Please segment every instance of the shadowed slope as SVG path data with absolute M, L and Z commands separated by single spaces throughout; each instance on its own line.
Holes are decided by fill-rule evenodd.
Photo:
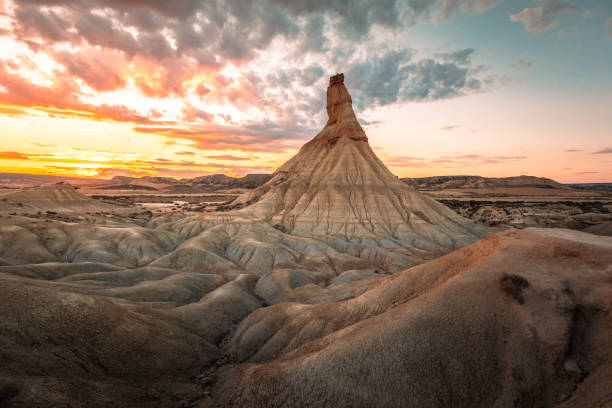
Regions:
M 612 374 L 612 345 L 609 334 L 612 329 L 612 239 L 565 230 L 526 230 L 498 234 L 436 260 L 380 280 L 360 297 L 343 302 L 314 305 L 282 304 L 258 310 L 245 319 L 234 336 L 228 349 L 233 359 L 244 364 L 223 370 L 209 406 L 273 407 L 290 406 L 351 407 L 360 406 L 411 407 L 528 407 L 557 407 L 606 406 L 612 402 L 612 395 L 603 386 Z
M 0 273 L 0 382 L 0 407 L 24 408 L 73 407 L 83 408 L 186 407 L 190 400 L 202 395 L 203 387 L 196 377 L 219 358 L 217 345 L 230 329 L 262 303 L 251 293 L 255 277 L 243 275 L 216 288 L 222 281 L 220 277 L 208 276 L 218 281 L 206 285 L 210 291 L 197 302 L 166 311 L 131 302 L 130 298 L 154 296 L 163 288 L 151 281 L 148 288 L 142 287 L 137 292 L 107 293 L 113 289 L 97 290 L 86 282 L 56 281 L 42 281 Z M 130 280 L 139 279 L 140 272 L 123 270 Z M 92 296 L 87 292 L 99 292 L 112 297 Z M 122 276 L 107 276 L 111 282 Z M 188 276 L 173 274 L 181 281 Z M 158 269 L 158 275 L 167 272 Z

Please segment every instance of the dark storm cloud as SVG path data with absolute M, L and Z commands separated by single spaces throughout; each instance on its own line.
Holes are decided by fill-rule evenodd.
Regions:
M 358 62 L 349 67 L 346 73 L 347 83 L 354 93 L 354 101 L 358 107 L 366 107 L 371 104 L 386 105 L 397 101 L 404 82 L 408 77 L 408 71 L 410 68 L 405 64 L 411 59 L 411 53 L 408 49 L 399 51 L 390 51 L 381 56 Z
M 252 83 L 256 86 L 268 88 L 275 84 L 282 87 L 289 88 L 295 83 L 297 83 L 301 86 L 310 86 L 324 77 L 325 73 L 324 69 L 318 65 L 314 64 L 304 69 L 280 70 L 267 75 L 263 83 L 263 79 L 253 76 L 251 78 Z
M 51 10 L 43 11 L 33 8 L 17 9 L 15 13 L 15 25 L 14 29 L 18 38 L 22 38 L 34 35 L 38 35 L 43 38 L 52 42 L 65 41 L 70 40 L 70 35 L 67 30 L 70 26 L 70 23 L 62 18 L 55 12 Z
M 300 72 L 300 84 L 303 86 L 309 86 L 311 85 L 323 77 L 325 72 L 319 65 L 313 65 L 305 69 Z
M 305 34 L 302 37 L 298 47 L 298 52 L 302 54 L 309 51 L 318 52 L 323 52 L 327 50 L 328 39 L 324 32 L 326 22 L 323 15 L 313 15 L 308 18 L 303 29 Z
M 447 62 L 440 62 L 433 59 L 425 59 L 414 64 L 409 67 L 409 76 L 404 84 L 402 95 L 405 99 L 418 101 L 442 99 L 459 96 L 464 94 L 481 90 L 483 86 L 483 80 L 477 77 L 477 72 L 473 72 L 470 68 Z
M 23 36 L 38 36 L 42 39 L 51 41 L 84 40 L 91 44 L 123 51 L 130 56 L 140 51 L 160 60 L 173 54 L 169 44 L 158 37 L 163 30 L 170 34 L 176 43 L 176 50 L 180 55 L 186 53 L 207 65 L 220 59 L 252 59 L 254 51 L 265 49 L 277 37 L 298 41 L 299 52 L 321 52 L 327 50 L 327 31 L 336 31 L 344 42 L 360 41 L 376 25 L 389 29 L 414 25 L 420 19 L 428 19 L 437 8 L 442 8 L 442 14 L 449 17 L 458 4 L 459 0 L 371 0 L 261 0 L 257 1 L 225 0 L 166 2 L 162 1 L 76 0 L 68 2 L 56 0 L 16 0 L 16 31 L 20 30 Z M 134 37 L 126 27 L 133 27 L 145 34 Z M 467 8 L 473 7 L 474 0 L 464 0 Z M 479 7 L 490 3 L 478 0 Z M 42 6 L 53 7 L 42 12 Z
M 427 101 L 454 97 L 479 91 L 486 87 L 493 85 L 494 80 L 482 76 L 482 68 L 478 66 L 472 66 L 469 57 L 475 50 L 469 49 L 440 54 L 433 58 L 414 60 L 409 50 L 389 51 L 380 56 L 368 58 L 364 61 L 356 62 L 349 67 L 346 73 L 346 80 L 354 94 L 354 103 L 362 109 L 373 105 L 384 105 L 396 102 L 411 101 Z
M 83 42 L 106 49 L 123 51 L 128 59 L 136 55 L 146 57 L 161 65 L 162 70 L 155 79 L 137 78 L 133 82 L 147 96 L 183 95 L 182 79 L 189 76 L 190 68 L 207 67 L 219 70 L 229 61 L 243 62 L 252 60 L 276 38 L 281 38 L 293 45 L 299 59 L 305 54 L 329 51 L 329 35 L 334 33 L 342 39 L 342 44 L 326 55 L 334 65 L 365 82 L 360 84 L 363 98 L 359 102 L 363 105 L 392 103 L 398 99 L 427 100 L 462 94 L 464 90 L 481 88 L 481 82 L 470 75 L 469 59 L 474 50 L 466 49 L 439 55 L 434 59 L 417 62 L 408 67 L 404 63 L 410 51 L 391 52 L 373 61 L 359 62 L 350 59 L 360 39 L 376 25 L 389 29 L 413 25 L 420 19 L 427 19 L 440 9 L 447 17 L 460 3 L 469 8 L 487 8 L 496 1 L 474 0 L 365 0 L 261 0 L 256 1 L 224 0 L 167 2 L 163 1 L 76 0 L 68 2 L 56 0 L 16 0 L 14 31 L 25 41 L 34 39 L 39 46 L 58 41 Z M 299 74 L 298 83 L 309 87 L 325 73 L 323 68 L 311 67 Z M 82 78 L 99 90 L 111 88 L 122 81 L 116 79 L 100 85 L 80 74 Z M 72 61 L 65 58 L 62 62 L 70 72 L 80 71 Z M 207 88 L 199 87 L 197 93 L 203 97 Z M 373 75 L 382 75 L 382 79 L 376 80 Z M 422 78 L 426 83 L 416 84 Z M 227 95 L 231 102 L 235 96 Z M 139 30 L 136 35 L 131 28 Z
M 29 86 L 23 81 L 10 89 L 15 95 L 0 94 L 0 98 L 20 100 L 19 89 L 26 90 L 27 100 L 15 103 L 20 106 L 42 106 L 62 110 L 75 109 L 105 118 L 145 124 L 136 131 L 192 140 L 197 147 L 229 147 L 263 145 L 256 148 L 282 150 L 286 144 L 309 137 L 325 120 L 325 95 L 326 75 L 337 69 L 344 72 L 356 106 L 360 109 L 406 101 L 428 101 L 458 96 L 487 89 L 495 81 L 485 75 L 483 68 L 472 63 L 474 49 L 468 48 L 417 59 L 412 50 L 374 45 L 366 36 L 376 26 L 391 30 L 413 25 L 442 12 L 448 19 L 460 4 L 466 10 L 479 12 L 498 3 L 493 0 L 256 0 L 165 1 L 75 0 L 70 2 L 55 0 L 15 0 L 13 31 L 18 40 L 34 42 L 64 67 L 66 73 L 78 78 L 97 91 L 109 91 L 132 84 L 144 95 L 154 98 L 195 95 L 203 106 L 228 104 L 239 110 L 257 109 L 267 119 L 236 125 L 229 115 L 213 114 L 185 102 L 179 119 L 190 123 L 167 122 L 160 128 L 162 113 L 151 111 L 143 117 L 123 106 L 93 106 L 81 102 L 84 91 L 80 89 L 81 81 L 60 76 L 50 88 Z M 249 67 L 278 38 L 280 45 L 292 50 L 286 59 L 272 62 L 272 67 L 265 67 L 267 75 Z M 240 73 L 231 78 L 219 75 L 219 71 L 232 61 Z M 55 44 L 64 41 L 79 47 L 78 53 L 59 51 Z M 367 56 L 363 51 L 364 44 L 371 47 Z M 140 68 L 127 73 L 129 65 Z M 108 62 L 105 56 L 114 56 L 115 60 Z
M 525 8 L 519 13 L 510 15 L 510 20 L 514 22 L 518 22 L 522 23 L 527 31 L 531 33 L 537 33 L 548 29 L 554 27 L 559 24 L 563 13 L 575 11 L 576 7 L 572 3 L 562 0 L 532 0 L 539 6 L 532 8 Z
M 75 23 L 75 27 L 82 38 L 92 45 L 97 45 L 113 49 L 117 49 L 123 51 L 130 56 L 135 54 L 140 48 L 138 43 L 131 33 L 115 25 L 112 20 L 102 16 L 93 14 L 80 14 Z
M 387 26 L 395 26 L 400 24 L 400 16 L 406 10 L 411 9 L 411 2 L 407 2 L 395 0 L 379 0 L 375 1 L 353 0 L 295 0 L 291 1 L 281 0 L 269 0 L 269 3 L 277 5 L 293 16 L 299 16 L 315 14 L 328 14 L 340 20 L 342 26 L 347 31 L 356 33 L 360 35 L 367 34 L 373 24 L 379 24 Z
M 133 10 L 123 13 L 122 20 L 125 24 L 136 28 L 145 32 L 153 32 L 164 26 L 164 19 L 158 14 L 151 10 L 145 9 L 136 9 L 138 10 Z
M 470 63 L 469 58 L 476 51 L 472 48 L 465 48 L 467 49 L 457 50 L 459 51 L 440 53 L 436 54 L 436 58 L 437 57 L 446 62 L 453 62 L 460 65 L 466 65 Z
M 168 58 L 174 57 L 175 52 L 167 40 L 162 34 L 158 33 L 146 33 L 139 36 L 139 41 L 141 50 L 147 55 L 151 56 L 158 60 L 162 60 Z
M 38 7 L 42 6 L 53 7 L 64 7 L 79 11 L 86 11 L 99 8 L 109 8 L 127 11 L 128 10 L 151 10 L 165 17 L 176 18 L 186 18 L 194 14 L 201 9 L 202 5 L 206 1 L 198 0 L 182 0 L 178 2 L 171 2 L 164 0 L 73 0 L 69 1 L 61 0 L 16 0 L 15 3 L 19 5 L 26 5 Z

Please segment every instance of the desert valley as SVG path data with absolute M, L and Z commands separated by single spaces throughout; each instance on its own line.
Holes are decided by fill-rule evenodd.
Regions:
M 301 406 L 512 407 L 606 407 L 612 402 L 609 385 L 612 374 L 612 241 L 610 234 L 612 191 L 573 189 L 550 180 L 524 176 L 504 179 L 466 177 L 399 180 L 376 156 L 353 111 L 351 98 L 340 75 L 331 77 L 327 93 L 328 120 L 323 130 L 273 173 L 236 178 L 219 175 L 180 180 L 159 178 L 121 178 L 83 182 L 6 173 L 0 204 L 0 334 L 0 404 L 9 407 L 297 407 Z
M 612 408 L 612 6 L 609 0 L 198 0 L 177 1 L 107 0 L 0 0 L 0 408 Z

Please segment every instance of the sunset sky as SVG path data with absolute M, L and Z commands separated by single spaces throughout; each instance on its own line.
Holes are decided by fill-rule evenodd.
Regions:
M 330 74 L 343 71 L 358 117 L 379 157 L 400 177 L 462 174 L 503 177 L 524 174 L 547 177 L 563 182 L 612 182 L 612 0 L 193 0 L 175 1 L 153 0 L 0 0 L 0 171 L 102 177 L 118 175 L 190 177 L 213 173 L 236 175 L 272 172 L 326 124 L 325 93 Z

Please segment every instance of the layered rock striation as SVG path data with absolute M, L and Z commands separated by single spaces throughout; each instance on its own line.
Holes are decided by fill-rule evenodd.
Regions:
M 319 236 L 338 237 L 351 241 L 373 239 L 392 239 L 415 247 L 442 246 L 453 248 L 467 244 L 483 236 L 484 229 L 459 216 L 440 203 L 426 197 L 409 187 L 390 172 L 373 151 L 352 107 L 352 99 L 343 82 L 343 77 L 333 76 L 327 91 L 327 111 L 329 118 L 323 130 L 301 148 L 297 154 L 278 169 L 267 183 L 242 195 L 233 203 L 235 207 L 247 206 L 240 213 L 248 213 L 266 220 L 292 234 L 303 236 Z

